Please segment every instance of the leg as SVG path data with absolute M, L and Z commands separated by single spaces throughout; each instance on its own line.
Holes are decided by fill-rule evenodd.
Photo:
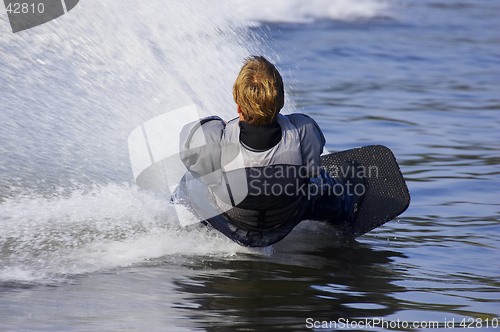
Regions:
M 353 161 L 345 161 L 341 167 L 342 171 L 339 180 L 332 177 L 326 171 L 322 170 L 317 178 L 310 178 L 309 195 L 309 208 L 305 214 L 303 219 L 308 219 L 328 222 L 334 224 L 352 223 L 355 219 L 363 198 L 366 187 L 366 182 L 364 178 L 358 177 L 361 170 L 358 163 Z
M 340 223 L 345 212 L 350 206 L 350 200 L 345 185 L 336 179 L 330 176 L 330 174 L 321 169 L 318 177 L 312 178 L 310 180 L 308 191 L 309 199 L 308 208 L 302 219 L 308 219 L 320 221 L 327 221 L 333 223 Z

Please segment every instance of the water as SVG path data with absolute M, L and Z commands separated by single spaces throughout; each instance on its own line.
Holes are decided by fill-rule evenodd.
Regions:
M 171 331 L 308 330 L 307 319 L 331 321 L 369 319 L 466 323 L 492 323 L 500 311 L 499 220 L 500 39 L 497 19 L 500 5 L 491 1 L 314 1 L 305 6 L 300 1 L 164 2 L 155 0 L 144 3 L 86 0 L 56 21 L 13 35 L 3 11 L 0 22 L 0 258 L 0 329 L 8 331 L 101 330 Z M 129 133 L 143 122 L 172 109 L 196 103 L 203 115 L 216 114 L 228 119 L 236 115 L 230 91 L 244 56 L 262 53 L 279 66 L 286 83 L 286 112 L 299 111 L 313 116 L 323 129 L 331 152 L 373 143 L 389 146 L 398 158 L 412 196 L 411 207 L 399 218 L 351 242 L 340 241 L 325 225 L 305 221 L 284 240 L 270 248 L 256 250 L 241 247 L 207 229 L 180 230 L 162 195 L 135 187 L 126 144 Z

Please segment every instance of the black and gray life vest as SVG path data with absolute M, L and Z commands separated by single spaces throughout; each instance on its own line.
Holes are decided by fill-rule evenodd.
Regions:
M 299 130 L 289 117 L 279 115 L 277 120 L 282 132 L 281 140 L 273 147 L 263 151 L 254 150 L 240 141 L 240 128 L 238 118 L 227 123 L 221 141 L 221 164 L 222 178 L 220 184 L 212 188 L 216 203 L 230 220 L 232 222 L 247 229 L 264 230 L 275 228 L 290 220 L 298 211 L 301 201 L 306 193 L 312 165 L 303 155 L 304 141 L 304 135 L 299 134 Z M 319 157 L 319 152 L 315 152 Z

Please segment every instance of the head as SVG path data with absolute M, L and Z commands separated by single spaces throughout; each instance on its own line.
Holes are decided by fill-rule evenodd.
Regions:
M 246 59 L 233 87 L 233 97 L 244 120 L 249 123 L 256 126 L 264 126 L 273 122 L 277 117 L 284 103 L 284 91 L 282 78 L 275 66 L 261 56 L 252 56 Z

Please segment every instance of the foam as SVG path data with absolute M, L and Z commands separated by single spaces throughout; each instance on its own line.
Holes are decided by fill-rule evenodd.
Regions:
M 64 279 L 65 276 L 107 270 L 118 267 L 123 267 L 153 259 L 166 258 L 173 255 L 192 256 L 223 255 L 231 256 L 243 253 L 261 254 L 266 252 L 241 247 L 213 230 L 205 227 L 190 230 L 181 228 L 173 210 L 165 197 L 151 192 L 140 190 L 137 186 L 110 184 L 108 185 L 76 190 L 68 196 L 60 196 L 46 197 L 32 193 L 25 194 L 10 198 L 0 205 L 0 246 L 2 253 L 0 281 L 44 282 Z
M 251 1 L 239 0 L 235 0 L 239 13 L 250 22 L 276 22 L 299 23 L 310 23 L 319 20 L 327 19 L 338 20 L 351 20 L 370 19 L 382 16 L 390 15 L 388 2 L 381 0 L 312 0 L 308 1 L 296 0 L 279 0 L 275 1 L 257 0 Z
M 237 116 L 231 92 L 235 77 L 244 58 L 251 54 L 263 54 L 274 62 L 278 57 L 248 28 L 256 22 L 308 22 L 320 19 L 350 19 L 375 17 L 385 11 L 385 3 L 377 0 L 358 0 L 268 1 L 223 0 L 216 2 L 197 0 L 186 2 L 151 1 L 87 0 L 81 2 L 69 13 L 44 25 L 16 34 L 11 33 L 6 20 L 0 20 L 0 30 L 9 31 L 0 35 L 2 77 L 9 83 L 1 95 L 3 129 L 0 133 L 2 158 L 0 164 L 0 282 L 53 282 L 71 275 L 107 270 L 171 256 L 269 254 L 273 249 L 247 250 L 210 229 L 185 230 L 180 227 L 167 198 L 122 182 L 133 180 L 126 142 L 133 128 L 169 110 L 196 103 L 202 116 L 216 114 L 227 120 Z

